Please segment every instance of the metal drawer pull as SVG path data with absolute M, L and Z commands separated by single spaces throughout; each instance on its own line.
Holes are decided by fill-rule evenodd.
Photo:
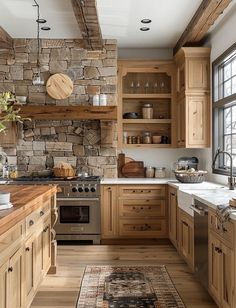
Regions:
M 41 217 L 45 214 L 44 211 L 40 211 L 40 215 Z
M 195 212 L 201 216 L 205 216 L 207 212 L 205 209 L 199 209 L 192 205 L 191 204 L 190 209 L 191 209 Z
M 27 251 L 30 251 L 30 248 L 28 247 L 27 246 L 25 250 Z
M 8 272 L 13 272 L 13 267 L 9 267 L 8 270 Z
M 34 221 L 32 220 L 29 221 L 29 226 L 30 226 L 34 225 Z

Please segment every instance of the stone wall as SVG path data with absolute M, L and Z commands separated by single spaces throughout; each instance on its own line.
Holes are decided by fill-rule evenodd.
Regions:
M 115 40 L 106 40 L 103 51 L 88 51 L 82 48 L 81 40 L 42 40 L 42 52 L 40 56 L 41 73 L 46 82 L 51 74 L 62 72 L 70 76 L 74 84 L 73 93 L 68 99 L 56 100 L 47 95 L 45 86 L 34 86 L 31 81 L 37 68 L 37 41 L 30 39 L 15 39 L 14 44 L 14 51 L 0 51 L 0 91 L 11 91 L 18 95 L 27 96 L 27 104 L 38 105 L 91 105 L 93 95 L 102 93 L 107 95 L 108 105 L 116 105 L 117 65 L 117 48 Z M 101 146 L 101 138 L 100 125 L 99 121 L 55 121 L 52 114 L 52 121 L 25 121 L 24 125 L 19 125 L 19 135 L 18 142 L 15 148 L 4 149 L 10 157 L 10 162 L 16 162 L 21 175 L 29 174 L 35 171 L 40 171 L 51 168 L 60 161 L 70 162 L 76 168 L 86 167 L 92 175 L 103 175 L 107 177 L 116 177 L 116 165 L 117 157 L 116 148 L 111 146 Z

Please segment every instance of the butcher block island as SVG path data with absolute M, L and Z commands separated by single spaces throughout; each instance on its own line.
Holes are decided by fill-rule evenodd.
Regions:
M 57 218 L 57 213 L 55 199 L 57 189 L 56 186 L 42 185 L 1 185 L 0 190 L 11 193 L 10 201 L 14 206 L 9 209 L 0 211 L 0 308 L 12 308 L 29 307 L 42 280 L 47 273 L 56 273 L 56 244 L 53 234 L 53 227 Z

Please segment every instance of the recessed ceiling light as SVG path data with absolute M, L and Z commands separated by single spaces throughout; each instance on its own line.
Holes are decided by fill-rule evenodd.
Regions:
M 45 26 L 40 28 L 42 29 L 40 30 L 47 31 L 51 30 L 51 28 L 46 26 Z
M 148 27 L 141 27 L 140 30 L 143 31 L 149 31 L 151 29 Z
M 142 19 L 141 22 L 145 24 L 151 23 L 152 21 L 152 20 L 145 18 L 146 19 Z
M 35 21 L 38 23 L 42 23 L 42 24 L 47 22 L 45 21 L 47 20 L 43 19 L 40 18 Z

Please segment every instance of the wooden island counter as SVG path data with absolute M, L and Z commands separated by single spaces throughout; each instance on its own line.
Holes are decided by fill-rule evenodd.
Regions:
M 57 189 L 56 185 L 6 185 L 0 185 L 0 191 L 10 192 L 11 196 L 10 200 L 13 205 L 10 209 L 0 211 L 0 308 L 25 308 L 29 307 L 40 284 L 44 276 L 48 273 L 56 273 L 56 248 L 55 233 L 53 229 L 57 219 L 56 195 Z

